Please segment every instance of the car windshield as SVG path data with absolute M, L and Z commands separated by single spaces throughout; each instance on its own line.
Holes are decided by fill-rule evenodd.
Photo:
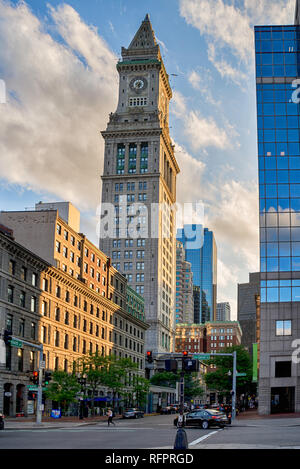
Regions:
M 127 409 L 126 412 L 133 412 L 136 410 L 133 408 L 129 408 L 131 409 Z

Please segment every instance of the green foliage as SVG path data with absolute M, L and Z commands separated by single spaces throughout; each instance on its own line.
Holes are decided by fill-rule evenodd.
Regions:
M 161 386 L 176 387 L 176 382 L 180 380 L 179 374 L 165 371 L 164 372 L 160 372 L 156 373 L 152 376 L 150 380 L 151 384 L 158 386 Z
M 203 394 L 203 390 L 199 384 L 199 380 L 197 378 L 197 373 L 185 373 L 184 378 L 184 390 L 185 398 L 189 400 L 194 398 Z M 176 387 L 176 382 L 180 382 L 180 373 L 174 373 L 165 371 L 154 374 L 150 380 L 151 384 L 155 385 L 160 386 Z
M 203 388 L 199 385 L 199 379 L 197 379 L 197 374 L 195 373 L 186 373 L 184 379 L 184 392 L 185 398 L 186 400 L 190 400 L 196 397 L 200 397 L 204 392 Z
M 208 388 L 221 392 L 230 392 L 232 388 L 233 362 L 233 357 L 216 356 L 207 361 L 208 364 L 212 364 L 217 366 L 216 371 L 207 373 L 205 376 L 205 380 Z M 224 353 L 230 353 L 237 352 L 237 371 L 240 373 L 246 373 L 246 377 L 237 377 L 237 393 L 245 390 L 251 385 L 252 379 L 252 362 L 249 353 L 241 346 L 235 346 L 224 349 Z M 227 375 L 230 370 L 231 376 Z
M 45 392 L 47 398 L 57 402 L 62 406 L 65 407 L 71 403 L 76 401 L 76 395 L 80 390 L 80 386 L 77 381 L 76 377 L 67 373 L 63 371 L 54 371 L 52 377 L 52 379 Z

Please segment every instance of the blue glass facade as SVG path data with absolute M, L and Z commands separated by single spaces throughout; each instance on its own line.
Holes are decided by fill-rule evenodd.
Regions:
M 300 28 L 296 26 L 261 26 L 255 28 L 257 101 L 259 179 L 260 223 L 261 303 L 300 301 L 300 180 L 299 109 L 297 84 L 295 80 L 300 74 Z
M 216 301 L 217 279 L 217 251 L 213 233 L 206 228 L 205 229 L 200 225 L 187 225 L 177 231 L 177 240 L 183 244 L 186 255 L 186 261 L 191 263 L 193 275 L 193 285 L 201 288 L 198 292 L 199 299 L 195 301 L 194 318 L 194 323 L 203 323 L 207 321 L 213 321 L 216 315 Z M 191 233 L 197 234 L 197 241 L 193 244 Z

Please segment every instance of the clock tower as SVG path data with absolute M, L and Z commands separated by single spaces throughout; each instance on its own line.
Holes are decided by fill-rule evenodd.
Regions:
M 147 14 L 128 48 L 122 48 L 122 59 L 117 65 L 119 76 L 119 97 L 116 111 L 111 113 L 107 127 L 102 133 L 105 142 L 104 169 L 102 177 L 102 225 L 113 224 L 113 229 L 106 231 L 101 229 L 100 249 L 110 256 L 114 267 L 127 277 L 128 285 L 144 297 L 146 321 L 150 326 L 146 333 L 146 350 L 161 353 L 174 352 L 175 332 L 175 288 L 176 266 L 176 223 L 174 205 L 176 201 L 176 178 L 179 170 L 169 132 L 169 103 L 172 97 L 172 92 L 158 44 Z M 113 214 L 107 219 L 107 203 L 113 208 Z M 130 347 L 126 354 L 130 357 Z

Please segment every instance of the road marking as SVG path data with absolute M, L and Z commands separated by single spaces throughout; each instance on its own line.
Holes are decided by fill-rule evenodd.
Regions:
M 214 434 L 218 433 L 221 430 L 217 430 L 217 431 L 212 432 L 198 439 L 193 441 L 194 442 L 189 443 L 189 446 L 193 446 L 197 444 L 206 439 Z

